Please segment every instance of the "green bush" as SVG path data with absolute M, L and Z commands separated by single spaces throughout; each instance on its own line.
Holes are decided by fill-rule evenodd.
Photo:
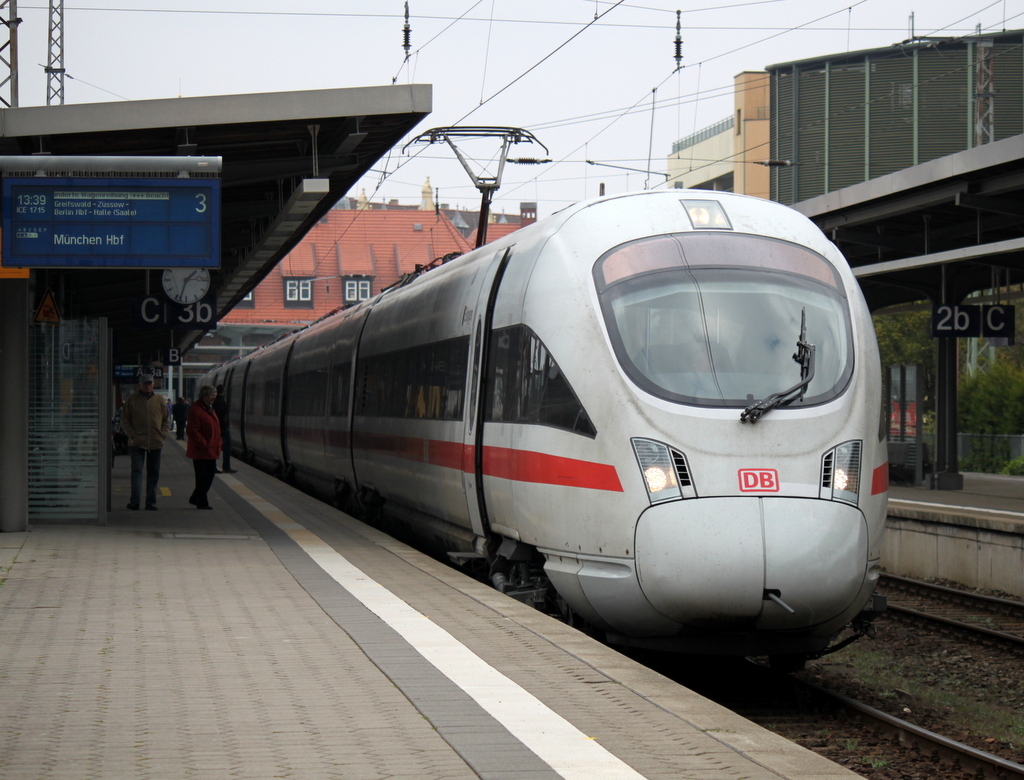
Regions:
M 958 407 L 959 429 L 963 434 L 1016 435 L 1024 432 L 1024 370 L 1008 362 L 998 362 L 985 373 L 961 378 L 958 394 Z M 972 441 L 970 454 L 959 463 L 962 470 L 989 473 L 1004 473 L 1010 457 L 1009 444 L 1005 440 L 976 438 Z
M 968 455 L 959 462 L 961 471 L 988 473 L 1002 473 L 1003 468 L 1007 465 L 1010 453 L 1009 442 L 1004 439 L 986 438 L 977 437 L 971 440 L 970 451 Z
M 1021 457 L 1008 461 L 999 473 L 1007 475 L 1024 476 L 1024 457 Z
M 1009 363 L 1001 362 L 992 366 L 989 371 L 961 379 L 958 395 L 959 428 L 962 433 L 989 434 L 1019 434 L 1024 432 L 1024 370 Z

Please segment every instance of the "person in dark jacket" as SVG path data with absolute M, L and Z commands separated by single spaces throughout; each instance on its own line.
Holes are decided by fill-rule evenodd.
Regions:
M 120 424 L 122 429 L 128 436 L 131 461 L 131 494 L 127 509 L 139 510 L 143 489 L 143 468 L 146 472 L 145 497 L 145 509 L 155 511 L 162 449 L 165 439 L 171 428 L 170 417 L 165 399 L 154 392 L 154 378 L 151 373 L 140 376 L 137 391 L 127 398 L 122 408 Z
M 185 440 L 185 430 L 189 409 L 189 404 L 186 398 L 179 396 L 176 403 L 172 406 L 172 415 L 175 427 L 176 435 L 177 440 Z
M 223 447 L 223 463 L 221 471 L 224 473 L 234 473 L 237 471 L 230 467 L 231 451 L 231 446 L 230 425 L 225 393 L 223 385 L 216 385 L 217 396 L 213 403 L 214 410 L 217 415 L 221 428 L 221 435 Z
M 186 428 L 188 440 L 186 454 L 193 462 L 195 478 L 195 487 L 188 501 L 199 509 L 212 509 L 207 496 L 217 472 L 216 466 L 222 446 L 219 420 L 213 408 L 213 402 L 217 395 L 217 389 L 209 384 L 200 388 L 198 400 L 190 407 Z

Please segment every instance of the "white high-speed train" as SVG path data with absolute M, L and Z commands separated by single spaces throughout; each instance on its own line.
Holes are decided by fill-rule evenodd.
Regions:
M 777 203 L 728 193 L 676 190 L 613 196 L 575 205 L 211 372 L 202 382 L 227 386 L 234 452 L 342 505 L 352 505 L 462 562 L 484 567 L 497 588 L 531 602 L 552 596 L 564 613 L 605 632 L 612 642 L 698 653 L 768 655 L 791 662 L 823 651 L 844 627 L 870 616 L 886 510 L 888 477 L 879 359 L 872 322 L 856 281 L 839 251 L 802 215 Z

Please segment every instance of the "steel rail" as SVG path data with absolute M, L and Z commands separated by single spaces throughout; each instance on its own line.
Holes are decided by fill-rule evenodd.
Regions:
M 908 615 L 920 621 L 934 623 L 953 628 L 968 634 L 979 634 L 1011 645 L 1015 648 L 1024 648 L 1024 637 L 1019 636 L 956 620 L 905 607 L 901 607 L 890 603 L 887 607 L 887 612 Z
M 898 576 L 886 574 L 882 578 L 893 583 L 893 587 L 899 589 L 903 587 L 925 594 L 938 593 L 940 598 L 947 597 L 963 606 L 978 605 L 983 608 L 990 608 L 1011 619 L 1024 619 L 1024 603 L 983 594 L 978 594 Z M 950 628 L 966 634 L 980 635 L 1005 644 L 1018 652 L 1024 648 L 1024 636 L 1009 633 L 966 622 L 889 602 L 887 606 L 887 611 L 897 616 L 903 615 L 920 622 L 931 623 Z
M 992 780 L 1010 780 L 1017 778 L 1024 780 L 1024 765 L 1007 760 L 940 735 L 860 702 L 811 683 L 801 683 L 824 697 L 834 700 L 848 710 L 854 711 L 889 733 L 896 733 L 903 744 L 916 744 L 920 749 L 934 752 L 947 761 L 956 761 L 964 771 L 979 773 Z
M 1024 615 L 1024 602 L 951 588 L 946 586 L 938 585 L 898 575 L 883 573 L 879 578 L 895 583 L 896 587 L 903 585 L 920 589 L 937 592 L 966 600 L 979 602 L 984 604 Z

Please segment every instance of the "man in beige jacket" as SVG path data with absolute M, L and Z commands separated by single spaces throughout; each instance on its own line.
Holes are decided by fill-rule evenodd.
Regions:
M 127 506 L 128 510 L 139 510 L 142 490 L 142 473 L 144 462 L 146 467 L 146 494 L 145 509 L 156 511 L 156 494 L 159 477 L 160 460 L 165 438 L 171 429 L 170 414 L 165 399 L 154 392 L 154 377 L 150 374 L 145 374 L 140 377 L 137 391 L 127 398 L 122 408 L 121 423 L 122 430 L 128 435 L 131 464 L 131 499 Z

